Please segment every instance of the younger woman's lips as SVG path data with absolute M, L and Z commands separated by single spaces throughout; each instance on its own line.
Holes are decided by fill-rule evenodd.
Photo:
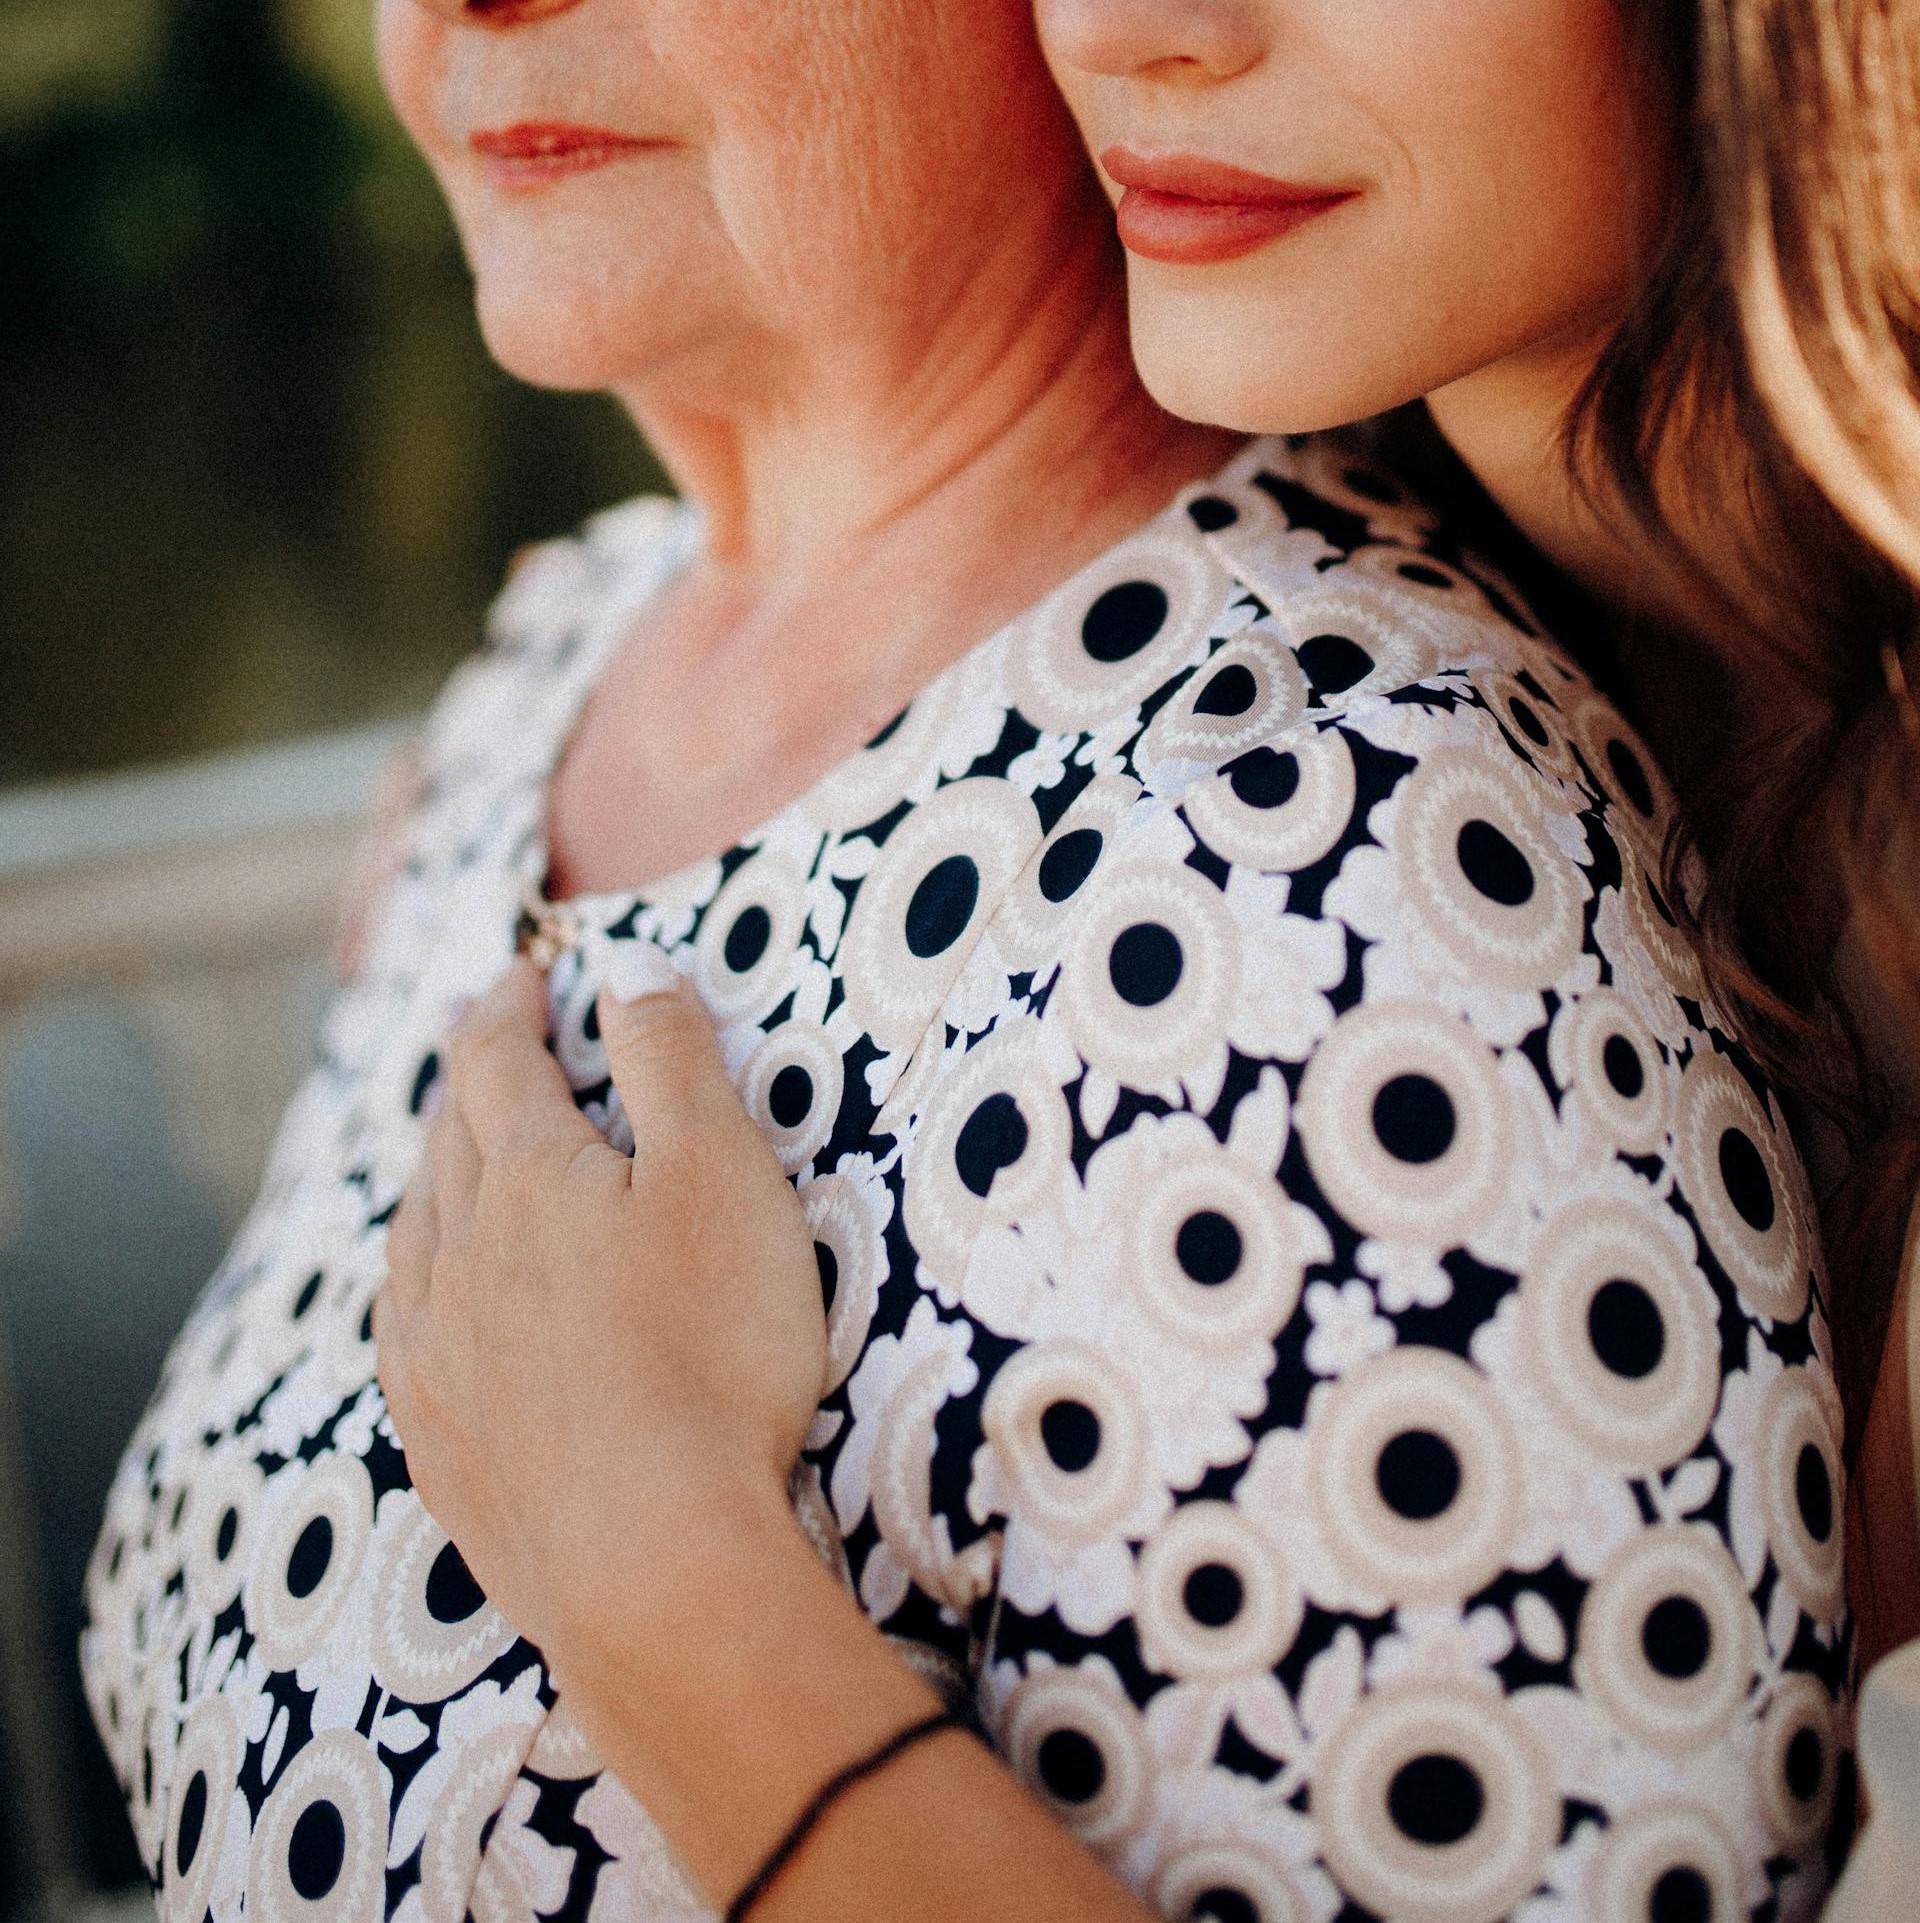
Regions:
M 505 128 L 475 132 L 468 141 L 492 184 L 510 191 L 530 191 L 641 152 L 657 149 L 665 143 L 601 128 L 554 122 L 521 122 Z
M 1357 189 L 1288 183 L 1219 163 L 1188 156 L 1145 158 L 1117 146 L 1100 156 L 1103 169 L 1124 190 L 1116 211 L 1121 242 L 1134 254 L 1168 264 L 1216 264 L 1237 259 L 1264 247 L 1357 197 Z

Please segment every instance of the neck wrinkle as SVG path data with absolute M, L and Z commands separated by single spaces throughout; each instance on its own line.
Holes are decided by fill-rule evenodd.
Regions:
M 764 389 L 723 412 L 690 408 L 674 393 L 628 390 L 620 396 L 681 492 L 701 506 L 708 536 L 703 566 L 747 602 L 786 594 L 793 582 L 858 573 L 893 548 L 906 547 L 936 580 L 985 534 L 1035 546 L 1113 523 L 1111 539 L 1145 517 L 1179 485 L 1216 467 L 1240 438 L 1168 417 L 1139 385 L 1127 344 L 1124 284 L 1104 208 L 1040 211 L 1035 233 L 1012 235 L 929 326 L 914 316 L 875 315 L 869 327 L 829 341 L 780 343 L 764 355 Z

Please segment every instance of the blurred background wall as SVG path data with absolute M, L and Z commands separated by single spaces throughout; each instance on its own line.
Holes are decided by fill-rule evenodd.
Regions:
M 375 770 L 465 650 L 511 550 L 660 479 L 619 411 L 602 398 L 535 394 L 495 370 L 477 339 L 460 255 L 429 179 L 387 118 L 373 73 L 364 0 L 0 0 L 0 1810 L 0 1912 L 82 1913 L 139 1876 L 117 1798 L 81 1709 L 72 1657 L 81 1573 L 105 1484 L 176 1328 L 247 1202 L 276 1115 L 306 1061 L 324 994 L 335 899 Z

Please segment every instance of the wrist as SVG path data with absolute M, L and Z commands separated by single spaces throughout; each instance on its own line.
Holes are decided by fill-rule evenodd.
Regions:
M 641 1453 L 650 1468 L 617 1486 L 602 1476 L 560 1492 L 543 1559 L 541 1611 L 523 1624 L 557 1673 L 585 1676 L 627 1672 L 636 1685 L 652 1652 L 677 1646 L 690 1622 L 697 1622 L 723 1572 L 754 1587 L 788 1565 L 795 1543 L 807 1546 L 783 1484 L 772 1475 L 715 1470 L 721 1452 L 688 1450 L 698 1460 L 696 1473 L 678 1472 L 664 1449 L 650 1447 Z
M 807 1541 L 786 1502 L 738 1496 L 714 1503 L 651 1555 L 593 1622 L 549 1654 L 575 1714 L 605 1762 L 647 1808 L 717 1906 L 723 1906 L 754 1873 L 823 1783 L 910 1723 L 942 1707 L 938 1694 L 899 1659 Z

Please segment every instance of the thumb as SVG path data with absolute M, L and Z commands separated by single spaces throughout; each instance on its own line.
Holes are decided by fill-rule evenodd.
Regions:
M 599 1025 L 612 1079 L 633 1131 L 637 1159 L 684 1133 L 738 1109 L 738 1100 L 728 1080 L 709 1016 L 691 990 L 683 984 L 665 955 L 648 941 L 636 940 L 615 950 L 598 1003 Z

